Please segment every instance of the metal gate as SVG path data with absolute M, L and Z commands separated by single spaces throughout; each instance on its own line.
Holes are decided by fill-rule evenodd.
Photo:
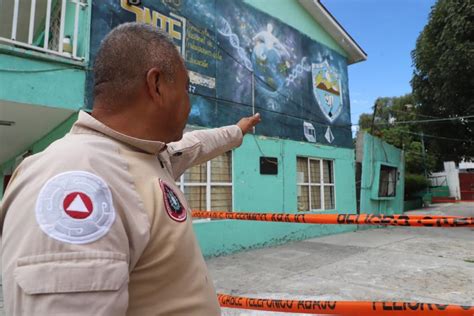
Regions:
M 461 200 L 474 200 L 474 173 L 459 173 L 459 177 L 461 196 Z

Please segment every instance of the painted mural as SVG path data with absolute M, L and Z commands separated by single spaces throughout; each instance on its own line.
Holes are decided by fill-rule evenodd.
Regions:
M 255 129 L 257 134 L 352 148 L 346 59 L 335 51 L 313 40 L 279 20 L 240 1 L 208 0 L 142 0 L 139 5 L 129 5 L 126 0 L 93 1 L 91 48 L 91 60 L 93 60 L 102 38 L 116 25 L 130 21 L 136 21 L 153 24 L 167 31 L 173 39 L 186 62 L 191 82 L 190 91 L 192 106 L 189 124 L 212 127 L 235 123 L 241 116 L 260 112 L 264 121 Z M 89 96 L 93 84 L 89 78 L 88 87 Z

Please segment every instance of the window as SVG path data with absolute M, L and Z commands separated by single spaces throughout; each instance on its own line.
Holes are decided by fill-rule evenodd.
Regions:
M 297 197 L 298 211 L 323 210 L 330 210 L 335 208 L 335 189 L 334 178 L 333 161 L 313 158 L 301 157 L 297 157 Z
M 381 165 L 380 174 L 380 178 L 378 192 L 378 197 L 394 197 L 396 194 L 397 171 L 398 168 L 385 165 Z
M 222 155 L 217 157 L 210 161 L 190 168 L 181 176 L 177 184 L 184 193 L 189 205 L 192 210 L 204 210 L 227 211 L 232 211 L 232 152 L 229 151 Z

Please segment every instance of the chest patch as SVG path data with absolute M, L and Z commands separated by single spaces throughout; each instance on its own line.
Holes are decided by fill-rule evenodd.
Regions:
M 42 231 L 50 237 L 57 240 L 73 244 L 82 244 L 94 242 L 108 233 L 115 219 L 115 211 L 113 205 L 111 193 L 108 186 L 103 179 L 91 173 L 83 171 L 72 171 L 59 174 L 47 181 L 40 191 L 35 207 L 36 219 Z
M 173 190 L 167 183 L 160 179 L 160 186 L 162 190 L 164 199 L 165 209 L 169 216 L 174 220 L 178 222 L 182 222 L 186 220 L 187 216 L 187 212 L 184 206 L 179 199 L 177 194 Z

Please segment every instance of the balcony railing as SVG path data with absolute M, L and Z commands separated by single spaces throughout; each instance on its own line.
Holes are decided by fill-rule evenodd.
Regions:
M 0 43 L 32 50 L 80 61 L 84 59 L 85 54 L 84 45 L 84 37 L 85 33 L 84 28 L 79 29 L 86 21 L 85 9 L 87 6 L 87 0 L 4 0 L 0 2 Z

